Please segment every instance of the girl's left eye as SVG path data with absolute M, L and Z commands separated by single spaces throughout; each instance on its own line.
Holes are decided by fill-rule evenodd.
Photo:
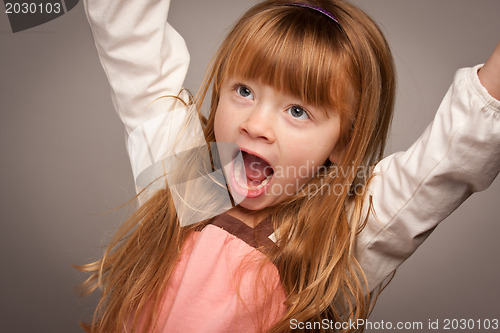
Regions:
M 244 85 L 239 84 L 235 86 L 234 89 L 238 95 L 245 98 L 254 99 L 253 93 L 251 89 Z
M 297 119 L 304 120 L 309 119 L 309 116 L 307 112 L 301 107 L 297 105 L 295 105 L 288 108 L 287 112 L 293 117 Z

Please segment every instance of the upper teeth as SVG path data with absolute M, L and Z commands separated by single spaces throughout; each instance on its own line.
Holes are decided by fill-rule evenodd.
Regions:
M 236 181 L 239 186 L 248 190 L 256 190 L 260 189 L 267 184 L 272 177 L 272 174 L 268 175 L 267 178 L 262 181 L 259 185 L 255 186 L 248 186 L 247 182 L 241 178 L 242 173 L 244 173 L 243 169 L 243 165 L 240 161 L 236 161 L 238 162 L 235 162 L 235 166 L 234 170 L 235 176 Z

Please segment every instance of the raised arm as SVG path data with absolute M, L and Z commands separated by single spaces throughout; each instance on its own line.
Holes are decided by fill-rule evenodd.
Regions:
M 479 66 L 458 71 L 451 87 L 447 93 L 432 123 L 418 140 L 407 151 L 394 154 L 382 160 L 376 167 L 374 171 L 376 175 L 368 186 L 369 194 L 373 200 L 373 209 L 366 227 L 359 236 L 356 251 L 357 257 L 365 272 L 371 290 L 380 285 L 403 261 L 407 259 L 428 236 L 434 228 L 474 192 L 483 190 L 489 186 L 500 171 L 500 104 L 498 92 L 500 91 L 500 43 L 491 57 L 478 74 Z
M 500 41 L 496 47 L 494 51 L 483 67 L 478 74 L 480 80 L 482 84 L 487 90 L 489 94 L 498 100 L 500 100 Z
M 205 144 L 199 120 L 189 117 L 188 109 L 173 96 L 179 96 L 189 63 L 189 55 L 184 40 L 167 22 L 167 18 L 170 0 L 140 1 L 108 0 L 110 1 L 85 0 L 84 4 L 99 56 L 111 87 L 111 93 L 114 106 L 125 126 L 127 133 L 127 146 L 137 193 L 148 187 L 148 193 L 153 193 L 155 189 L 164 187 L 166 182 L 161 180 L 167 166 L 164 160 L 176 152 L 185 151 Z M 182 128 L 186 127 L 188 119 L 190 130 L 182 132 Z M 140 202 L 148 196 L 142 195 Z M 150 185 L 156 180 L 154 187 Z
M 107 1 L 91 0 L 83 0 L 101 62 L 111 86 L 111 92 L 114 106 L 129 133 L 146 121 L 165 111 L 174 101 L 170 99 L 163 99 L 151 104 L 156 99 L 163 95 L 179 95 L 186 74 L 189 61 L 189 55 L 184 40 L 167 22 L 167 18 L 170 0 L 137 1 L 111 0 Z

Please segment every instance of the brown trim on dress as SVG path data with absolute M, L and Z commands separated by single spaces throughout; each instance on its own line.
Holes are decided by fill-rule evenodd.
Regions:
M 274 231 L 270 218 L 268 217 L 263 220 L 254 228 L 252 228 L 240 220 L 226 213 L 223 213 L 212 219 L 209 223 L 214 225 L 239 238 L 249 245 L 266 253 L 265 249 L 276 245 L 274 243 L 269 237 Z

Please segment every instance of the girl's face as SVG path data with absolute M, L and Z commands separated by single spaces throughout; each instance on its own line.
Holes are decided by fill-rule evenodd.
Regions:
M 328 159 L 335 162 L 337 154 L 335 147 L 340 135 L 340 119 L 338 113 L 305 104 L 299 98 L 282 93 L 269 86 L 253 80 L 241 80 L 231 77 L 224 80 L 220 92 L 220 97 L 215 117 L 214 130 L 217 143 L 232 143 L 240 149 L 225 149 L 230 151 L 219 150 L 220 156 L 233 198 L 243 207 L 250 210 L 259 210 L 273 205 L 296 193 L 306 183 L 311 179 L 319 167 L 323 166 Z

